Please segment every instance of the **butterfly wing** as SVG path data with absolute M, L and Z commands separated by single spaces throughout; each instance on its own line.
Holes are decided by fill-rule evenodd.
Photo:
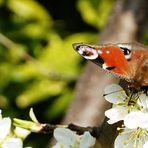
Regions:
M 117 44 L 113 44 L 99 45 L 91 45 L 83 43 L 75 43 L 74 45 L 73 43 L 73 48 L 82 56 L 86 59 L 87 59 L 93 62 L 101 67 L 101 68 L 114 74 L 117 76 L 127 80 L 128 81 L 130 81 L 130 79 L 128 71 L 128 62 L 126 58 L 126 57 L 129 58 L 127 55 L 124 54 L 123 50 L 125 51 L 125 49 L 121 49 Z M 126 51 L 125 53 L 127 54 Z
M 86 59 L 88 59 L 98 65 L 103 69 L 110 72 L 116 76 L 121 77 L 119 78 L 124 79 L 131 84 L 131 87 L 133 87 L 138 90 L 142 87 L 148 86 L 148 47 L 142 46 L 141 44 L 133 43 L 132 44 L 128 43 L 111 44 L 99 45 L 91 45 L 83 43 L 75 43 L 74 45 L 73 43 L 73 48 L 82 56 Z
M 143 50 L 145 49 L 141 50 L 140 49 L 138 50 L 133 50 L 132 53 L 132 57 L 130 61 L 128 62 L 129 64 L 129 74 L 132 81 L 132 83 L 131 81 L 132 85 L 136 85 L 134 86 L 138 88 L 139 87 L 148 86 L 148 49 L 147 51 L 148 47 L 147 49 Z

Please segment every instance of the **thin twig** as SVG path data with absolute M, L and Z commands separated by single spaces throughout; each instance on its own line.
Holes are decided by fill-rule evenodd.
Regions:
M 35 133 L 52 134 L 53 134 L 54 130 L 57 128 L 68 128 L 73 131 L 74 131 L 79 135 L 85 134 L 83 133 L 87 131 L 92 135 L 92 136 L 98 138 L 100 134 L 103 127 L 99 126 L 100 127 L 91 127 L 89 126 L 85 127 L 76 125 L 72 123 L 68 124 L 69 125 L 63 124 L 65 125 L 61 124 L 56 124 L 52 125 L 54 124 L 45 123 L 41 123 L 36 120 L 32 121 L 23 120 L 21 119 L 13 118 L 13 124 L 16 128 L 17 127 L 23 128 Z
M 45 124 L 41 124 L 42 127 L 40 131 L 38 132 L 40 133 L 49 134 L 53 133 L 54 129 L 60 127 L 64 127 L 65 129 L 65 127 L 70 129 L 70 130 L 74 131 L 79 135 L 85 134 L 83 133 L 87 131 L 93 136 L 93 137 L 98 138 L 101 132 L 101 127 L 91 127 L 87 126 L 89 127 L 84 127 L 76 125 L 72 123 L 68 125 L 57 125 Z

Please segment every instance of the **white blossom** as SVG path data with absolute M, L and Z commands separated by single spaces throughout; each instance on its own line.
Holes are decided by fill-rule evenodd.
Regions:
M 55 138 L 58 142 L 59 143 L 65 146 L 69 147 L 76 144 L 77 138 L 76 134 L 70 130 L 65 128 L 56 128 L 54 131 L 54 136 Z
M 115 141 L 115 148 L 147 148 L 148 146 L 148 113 L 145 113 L 141 111 L 135 111 L 131 112 L 125 117 L 124 122 L 125 127 L 123 131 L 117 137 Z
M 5 142 L 2 146 L 2 148 L 23 148 L 23 143 L 21 139 L 19 138 L 10 138 L 5 141 Z
M 141 111 L 134 111 L 130 113 L 125 117 L 124 122 L 124 124 L 127 128 L 132 129 L 139 128 L 143 128 L 147 129 L 148 127 L 148 113 L 144 113 Z
M 29 130 L 23 128 L 17 127 L 16 127 L 14 131 L 14 132 L 16 135 L 16 136 L 21 138 L 24 139 L 31 133 Z
M 113 107 L 105 112 L 105 116 L 109 118 L 108 122 L 109 124 L 113 124 L 119 121 L 124 120 L 125 117 L 132 111 L 140 110 L 141 109 L 146 110 L 146 105 L 147 107 L 148 102 L 144 102 L 144 98 L 147 97 L 142 93 L 132 94 L 128 96 L 126 94 L 122 87 L 116 84 L 114 84 L 107 86 L 105 89 L 105 99 L 114 105 L 113 106 Z
M 11 126 L 11 120 L 8 116 L 7 118 L 2 118 L 0 121 L 0 142 L 5 139 L 8 134 L 9 134 Z
M 143 148 L 148 148 L 148 140 L 143 146 Z
M 139 94 L 137 103 L 138 103 L 141 108 L 139 109 L 143 112 L 147 112 L 148 114 L 148 96 L 146 94 L 142 93 L 140 94 Z
M 23 147 L 23 143 L 21 139 L 19 138 L 15 138 L 11 133 L 11 119 L 8 117 L 6 117 L 2 118 L 2 112 L 0 109 L 0 147 L 5 148 L 21 148 Z
M 117 128 L 123 131 L 116 137 L 115 142 L 114 144 L 115 148 L 148 148 L 148 96 L 142 92 L 136 92 L 138 93 L 131 92 L 131 94 L 127 95 L 123 89 L 119 85 L 113 84 L 114 85 L 107 86 L 105 89 L 105 99 L 111 103 L 113 103 L 113 107 L 105 112 L 105 115 L 109 118 L 108 123 L 111 124 L 115 123 L 121 120 L 123 120 L 124 124 L 122 128 Z
M 121 120 L 124 120 L 125 117 L 128 113 L 128 109 L 127 111 L 124 107 L 120 106 L 122 107 L 118 106 L 120 107 L 114 107 L 106 111 L 105 112 L 105 116 L 109 118 L 109 120 L 107 121 L 109 124 L 113 124 Z
M 77 135 L 77 134 L 69 129 L 65 128 L 56 128 L 54 131 L 54 136 L 57 141 L 57 144 L 52 147 L 55 148 L 62 148 L 60 147 L 65 148 L 88 148 L 92 147 L 95 143 L 95 138 L 92 137 L 89 132 L 85 132 L 82 136 Z
M 82 135 L 80 143 L 80 148 L 88 148 L 93 146 L 94 144 L 95 146 L 95 138 L 92 137 L 89 132 L 86 132 Z

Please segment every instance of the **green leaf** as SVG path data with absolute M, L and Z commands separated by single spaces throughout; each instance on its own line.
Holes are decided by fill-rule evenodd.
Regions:
M 69 104 L 72 100 L 73 96 L 71 91 L 69 90 L 64 90 L 63 94 L 57 98 L 55 100 L 48 108 L 45 113 L 46 117 L 48 117 L 50 120 L 55 118 L 59 116 L 60 114 L 61 116 L 61 113 L 65 112 L 65 111 L 67 108 Z
M 51 23 L 51 18 L 49 14 L 46 10 L 46 9 L 41 6 L 37 1 L 33 0 L 8 0 L 7 4 L 10 9 L 16 14 L 19 16 L 24 18 L 25 19 L 34 19 L 32 18 L 36 19 L 44 24 L 45 23 L 46 25 L 48 21 L 49 22 Z M 38 12 L 40 13 L 37 13 Z
M 113 0 L 79 0 L 78 3 L 78 10 L 79 10 L 84 21 L 93 26 L 97 28 L 98 29 L 103 27 L 106 23 L 107 18 L 110 11 L 112 7 Z
M 72 47 L 72 44 L 75 42 L 88 42 L 92 41 L 95 42 L 96 36 L 96 34 L 86 33 L 75 34 L 71 36 L 70 36 L 64 40 L 63 40 L 55 33 L 51 34 L 50 33 L 49 40 L 50 41 L 49 43 L 42 53 L 39 58 L 39 61 L 45 65 L 47 67 L 50 72 L 56 73 L 67 76 L 76 78 L 79 75 L 80 71 L 81 70 L 79 65 L 80 61 L 80 56 L 76 53 Z
M 52 81 L 45 79 L 40 79 L 42 80 L 37 80 L 32 83 L 29 85 L 28 86 L 24 92 L 23 92 L 19 95 L 18 96 L 16 99 L 16 103 L 18 107 L 24 108 L 40 102 L 42 101 L 50 98 L 50 96 L 55 96 L 61 94 L 65 86 L 65 82 L 56 81 Z

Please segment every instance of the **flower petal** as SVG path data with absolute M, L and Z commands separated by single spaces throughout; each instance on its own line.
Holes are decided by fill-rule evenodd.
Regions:
M 133 148 L 134 147 L 134 143 L 131 142 L 133 141 L 129 141 L 130 134 L 122 134 L 122 133 L 118 135 L 115 140 L 114 144 L 114 148 Z
M 143 93 L 139 95 L 138 104 L 144 108 L 144 109 L 148 109 L 148 96 L 145 96 L 147 95 Z
M 8 134 L 10 130 L 11 124 L 11 120 L 8 116 L 7 118 L 2 118 L 4 119 L 0 120 L 0 141 L 4 139 L 5 139 L 5 138 Z
M 148 114 L 144 113 L 140 111 L 132 111 L 134 112 L 130 112 L 125 118 L 124 121 L 124 125 L 129 128 L 132 129 L 139 127 L 142 128 L 148 128 Z
M 148 140 L 143 146 L 143 148 L 148 148 Z
M 23 143 L 21 139 L 19 138 L 11 138 L 7 140 L 2 146 L 2 148 L 23 148 Z
M 126 98 L 127 96 L 125 92 L 122 87 L 116 84 L 112 84 L 112 85 L 107 86 L 104 91 L 105 91 L 105 99 L 109 102 L 115 104 L 123 102 Z
M 0 108 L 0 121 L 2 118 L 2 110 Z
M 68 147 L 62 144 L 58 143 L 51 148 L 69 148 L 69 145 Z
M 128 112 L 124 107 L 120 106 L 119 107 L 115 107 L 110 109 L 106 111 L 105 112 L 105 116 L 109 118 L 110 120 L 108 122 L 109 124 L 113 124 L 121 120 L 124 120 L 125 116 L 129 113 Z
M 63 146 L 67 146 L 74 145 L 74 144 L 76 141 L 76 134 L 70 130 L 65 128 L 56 128 L 54 131 L 54 135 L 55 139 L 59 142 L 58 143 L 65 145 Z
M 92 147 L 95 143 L 95 138 L 92 137 L 89 132 L 85 132 L 84 135 L 83 134 L 80 142 L 80 148 L 88 148 Z
M 17 137 L 19 137 L 24 139 L 32 132 L 28 130 L 23 128 L 17 127 L 16 127 L 14 131 Z

